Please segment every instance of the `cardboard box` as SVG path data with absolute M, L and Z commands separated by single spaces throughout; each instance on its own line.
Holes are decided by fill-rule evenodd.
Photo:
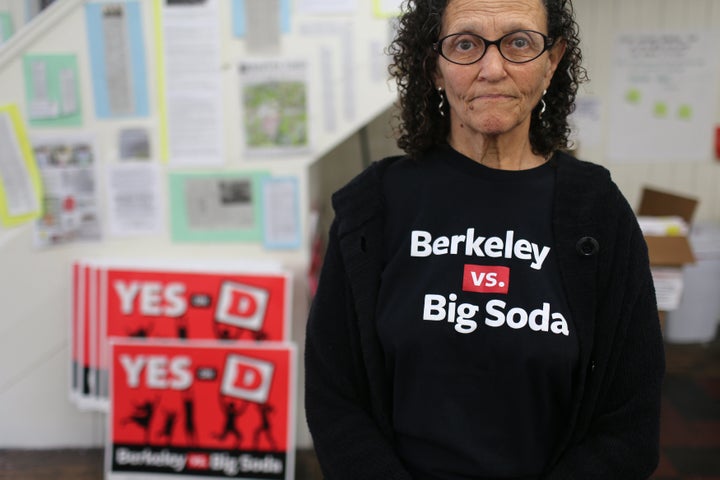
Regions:
M 679 217 L 690 227 L 698 203 L 696 199 L 673 194 L 646 187 L 643 190 L 640 205 L 637 212 L 638 217 L 648 216 L 653 217 Z M 664 235 L 646 234 L 645 238 L 648 245 L 650 261 L 653 266 L 680 267 L 688 263 L 694 263 L 695 259 L 686 231 L 680 233 L 669 231 Z
M 637 215 L 643 230 L 649 253 L 650 262 L 656 289 L 659 310 L 664 311 L 674 310 L 678 306 L 682 292 L 683 277 L 682 266 L 695 262 L 695 256 L 688 238 L 688 234 L 698 202 L 696 199 L 645 187 L 642 193 L 640 204 L 637 210 Z M 651 222 L 643 222 L 648 217 L 653 217 Z

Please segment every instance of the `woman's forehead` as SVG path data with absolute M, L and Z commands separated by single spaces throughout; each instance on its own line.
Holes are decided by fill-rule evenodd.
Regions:
M 443 15 L 443 29 L 447 34 L 447 30 L 458 31 L 489 30 L 508 31 L 526 28 L 544 31 L 547 21 L 546 11 L 542 0 L 449 0 Z

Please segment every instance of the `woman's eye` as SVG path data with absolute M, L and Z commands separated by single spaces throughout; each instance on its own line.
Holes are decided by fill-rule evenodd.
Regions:
M 515 38 L 511 40 L 510 45 L 514 48 L 519 49 L 526 48 L 529 44 L 528 40 L 524 38 Z
M 458 42 L 457 47 L 460 50 L 469 50 L 473 48 L 474 47 L 473 43 L 467 40 L 463 40 L 463 41 Z
M 454 49 L 458 51 L 467 52 L 478 48 L 478 44 L 479 42 L 475 39 L 470 37 L 464 36 L 466 37 L 458 37 L 454 42 Z

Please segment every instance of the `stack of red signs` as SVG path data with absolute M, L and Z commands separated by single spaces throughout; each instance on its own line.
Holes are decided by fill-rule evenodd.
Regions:
M 137 478 L 136 474 L 212 478 L 292 479 L 294 461 L 295 389 L 295 347 L 289 340 L 291 293 L 291 276 L 284 270 L 266 265 L 156 264 L 83 260 L 73 264 L 72 370 L 71 397 L 81 408 L 108 411 L 107 478 Z

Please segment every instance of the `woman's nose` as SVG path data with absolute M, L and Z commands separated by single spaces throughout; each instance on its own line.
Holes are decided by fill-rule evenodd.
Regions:
M 504 59 L 496 45 L 489 45 L 483 57 L 478 61 L 477 65 L 479 66 L 478 79 L 484 78 L 490 80 L 505 77 L 505 64 L 506 60 Z

